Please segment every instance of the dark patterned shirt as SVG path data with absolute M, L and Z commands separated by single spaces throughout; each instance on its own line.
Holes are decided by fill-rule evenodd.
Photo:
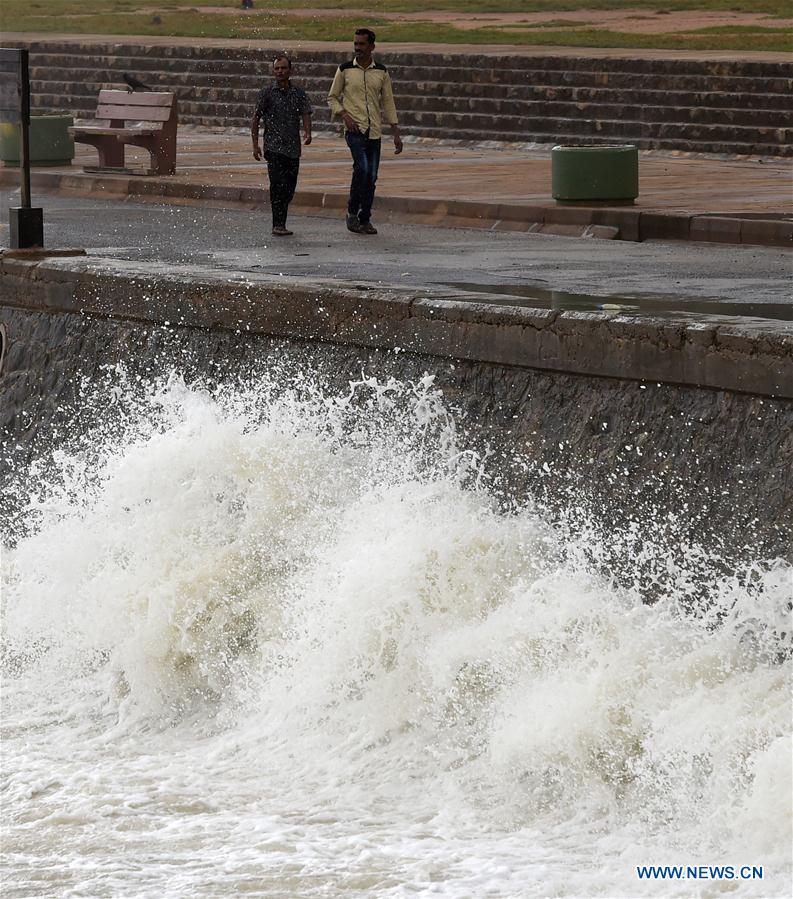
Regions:
M 262 122 L 264 127 L 264 150 L 294 158 L 301 157 L 300 125 L 304 112 L 311 116 L 312 110 L 307 94 L 301 89 L 290 85 L 285 89 L 279 88 L 276 83 L 263 87 L 258 97 L 255 114 Z

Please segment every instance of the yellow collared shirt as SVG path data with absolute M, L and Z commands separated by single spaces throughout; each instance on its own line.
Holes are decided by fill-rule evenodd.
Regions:
M 328 95 L 328 102 L 334 119 L 340 117 L 343 111 L 351 115 L 363 133 L 368 131 L 370 139 L 377 139 L 382 136 L 383 124 L 392 125 L 397 124 L 397 116 L 390 77 L 385 66 L 372 60 L 371 64 L 364 69 L 355 59 L 340 65 L 336 73 Z

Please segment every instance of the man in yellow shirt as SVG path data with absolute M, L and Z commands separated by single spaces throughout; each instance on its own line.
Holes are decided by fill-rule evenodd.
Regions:
M 391 82 L 386 67 L 374 60 L 372 55 L 375 45 L 375 33 L 369 29 L 361 28 L 354 33 L 354 59 L 344 63 L 337 69 L 328 97 L 333 118 L 341 118 L 344 126 L 345 138 L 353 159 L 353 170 L 346 222 L 350 231 L 361 234 L 377 234 L 371 222 L 371 213 L 380 158 L 381 140 L 384 123 L 390 126 L 396 154 L 402 153 L 403 143 L 399 132 Z

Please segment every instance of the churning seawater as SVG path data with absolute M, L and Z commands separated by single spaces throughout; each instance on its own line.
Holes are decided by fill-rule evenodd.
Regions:
M 305 380 L 285 386 L 264 378 L 243 388 L 188 387 L 177 377 L 145 389 L 114 373 L 115 387 L 93 398 L 104 422 L 21 471 L 10 490 L 26 497 L 22 513 L 7 524 L 3 580 L 3 839 L 4 897 L 272 897 L 789 896 L 791 883 L 790 566 L 771 560 L 713 574 L 703 591 L 701 553 L 695 573 L 661 544 L 650 548 L 669 575 L 666 590 L 652 606 L 596 561 L 601 550 L 586 527 L 572 530 L 531 504 L 511 505 L 493 487 L 482 459 L 462 448 L 457 424 L 428 379 L 413 384 L 363 379 L 338 396 Z M 638 881 L 636 865 L 763 865 L 763 881 Z

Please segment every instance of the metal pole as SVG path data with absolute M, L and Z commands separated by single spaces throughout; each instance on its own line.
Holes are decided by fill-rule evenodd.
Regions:
M 30 105 L 29 54 L 26 49 L 0 48 L 0 114 L 4 119 L 18 124 L 20 179 L 20 207 L 9 207 L 9 248 L 13 250 L 40 249 L 44 247 L 43 208 L 31 207 L 30 140 Z
M 31 208 L 29 135 L 30 113 L 29 55 L 28 49 L 22 49 L 20 56 L 20 80 L 21 84 L 20 109 L 20 165 L 22 170 L 21 191 L 20 199 L 22 208 Z

